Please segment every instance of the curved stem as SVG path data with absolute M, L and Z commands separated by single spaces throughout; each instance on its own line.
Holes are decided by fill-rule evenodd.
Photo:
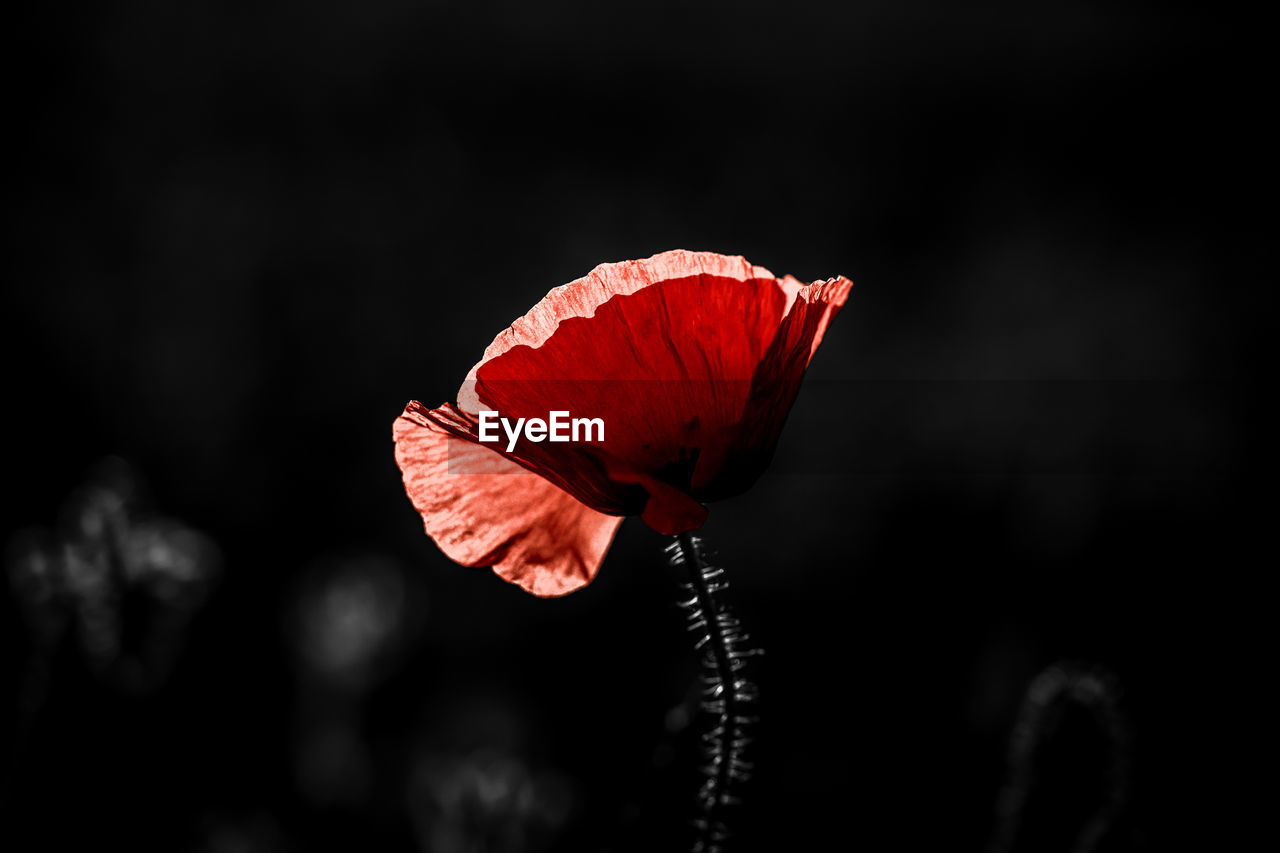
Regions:
M 1038 769 L 1036 760 L 1044 744 L 1054 736 L 1068 707 L 1077 706 L 1090 713 L 1104 742 L 1105 760 L 1099 804 L 1077 834 L 1070 850 L 1074 853 L 1091 853 L 1123 812 L 1130 790 L 1131 741 L 1127 721 L 1120 704 L 1120 691 L 1115 676 L 1098 666 L 1066 661 L 1048 667 L 1034 679 L 1026 694 L 1009 746 L 1007 779 L 997 804 L 997 824 L 987 853 L 1005 853 L 1017 846 L 1027 805 L 1032 794 Z
M 698 537 L 685 532 L 667 549 L 673 566 L 684 566 L 689 578 L 686 588 L 693 596 L 680 604 L 688 613 L 689 629 L 700 635 L 695 647 L 702 652 L 703 710 L 713 715 L 716 724 L 702 737 L 708 763 L 704 769 L 707 776 L 699 796 L 703 812 L 693 853 L 721 853 L 728 836 L 725 809 L 737 801 L 731 792 L 732 784 L 745 780 L 751 768 L 741 757 L 749 741 L 745 727 L 755 720 L 744 713 L 745 707 L 756 700 L 756 688 L 743 674 L 746 661 L 759 650 L 745 648 L 748 637 L 718 594 L 727 587 L 724 570 L 709 564 Z

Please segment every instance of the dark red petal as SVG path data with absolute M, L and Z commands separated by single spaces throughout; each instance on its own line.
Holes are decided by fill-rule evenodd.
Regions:
M 844 305 L 852 287 L 852 282 L 847 278 L 840 276 L 821 282 L 804 285 L 793 277 L 787 276 L 779 283 L 790 292 L 793 287 L 796 294 L 788 312 L 788 317 L 784 325 L 789 327 L 787 333 L 795 336 L 795 341 L 807 343 L 806 366 L 812 358 L 823 338 L 830 322 Z
M 559 596 L 580 588 L 594 578 L 622 518 L 593 511 L 546 479 L 528 471 L 485 446 L 465 441 L 440 428 L 428 415 L 435 414 L 414 401 L 394 423 L 395 454 L 408 495 L 422 517 L 426 531 L 452 560 L 468 566 L 492 565 L 496 574 L 538 596 Z
M 750 264 L 742 257 L 684 250 L 672 250 L 644 259 L 599 265 L 584 277 L 554 288 L 526 314 L 497 336 L 485 350 L 483 358 L 469 372 L 458 395 L 458 403 L 463 410 L 474 413 L 480 408 L 475 396 L 475 383 L 479 369 L 486 363 L 519 346 L 539 348 L 557 332 L 562 322 L 574 318 L 592 318 L 599 307 L 614 298 L 635 293 L 658 283 L 684 278 L 704 276 L 742 281 L 775 281 L 770 270 Z M 782 317 L 781 308 L 773 319 Z
M 719 459 L 704 453 L 693 476 L 693 492 L 708 501 L 738 494 L 751 486 L 768 465 L 788 414 L 798 394 L 806 370 L 830 322 L 843 306 L 853 284 L 848 279 L 841 277 L 805 285 L 789 277 L 780 282 L 792 298 L 788 312 L 758 367 L 735 435 Z
M 593 316 L 561 319 L 553 335 L 536 348 L 516 344 L 477 368 L 474 399 L 508 418 L 546 418 L 550 409 L 567 410 L 571 417 L 603 418 L 606 427 L 604 444 L 580 450 L 618 463 L 582 469 L 594 492 L 609 492 L 610 480 L 604 469 L 611 467 L 647 474 L 687 495 L 699 453 L 714 452 L 735 436 L 758 365 L 777 333 L 788 296 L 772 278 L 740 279 L 701 274 L 658 282 L 598 306 Z M 520 452 L 533 469 L 550 477 L 566 454 L 564 444 L 523 447 Z M 646 511 L 647 517 L 690 518 L 690 508 L 671 505 L 664 508 L 630 505 L 624 511 Z M 666 489 L 647 489 L 648 499 L 670 504 L 678 495 Z M 606 509 L 571 485 L 565 487 L 597 509 Z M 644 484 L 638 475 L 613 483 Z
M 767 463 L 810 358 L 831 317 L 847 297 L 850 283 L 842 278 L 806 286 L 791 277 L 778 281 L 766 270 L 736 259 L 686 253 L 666 253 L 648 261 L 597 268 L 594 289 L 579 282 L 572 301 L 556 290 L 519 325 L 520 333 L 499 336 L 458 397 L 511 418 L 545 418 L 550 409 L 568 410 L 571 417 L 602 417 L 607 425 L 605 443 L 576 448 L 521 442 L 512 456 L 600 511 L 639 513 L 662 533 L 680 532 L 700 525 L 703 511 L 696 500 L 737 493 L 754 481 Z M 647 495 L 639 502 L 618 487 L 641 485 Z M 578 308 L 611 294 L 588 315 Z M 584 464 L 582 455 L 596 459 L 597 465 Z M 659 274 L 686 273 L 664 280 Z

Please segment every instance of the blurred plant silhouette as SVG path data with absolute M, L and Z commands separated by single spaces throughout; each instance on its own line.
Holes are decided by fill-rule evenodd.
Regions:
M 565 777 L 553 771 L 535 771 L 523 758 L 510 752 L 479 749 L 464 754 L 426 756 L 416 764 L 410 784 L 409 803 L 422 849 L 431 853 L 527 853 L 550 849 L 556 832 L 566 822 L 573 802 L 571 789 Z
M 542 765 L 532 757 L 523 719 L 525 709 L 508 697 L 486 694 L 453 697 L 443 713 L 424 721 L 406 782 L 405 799 L 420 848 L 426 853 L 536 853 L 556 849 L 556 842 L 576 809 L 578 797 L 572 780 L 557 768 Z
M 318 561 L 304 571 L 295 596 L 287 631 L 298 661 L 311 676 L 339 690 L 360 693 L 394 669 L 411 638 L 414 626 L 421 626 L 425 615 L 425 602 L 411 590 L 402 565 L 385 556 L 368 554 L 350 558 L 329 558 Z
M 1007 780 L 997 802 L 997 825 L 986 853 L 1063 850 L 1067 853 L 1091 853 L 1099 848 L 1122 815 L 1130 795 L 1132 762 L 1130 726 L 1123 712 L 1118 680 L 1112 673 L 1096 665 L 1068 661 L 1056 663 L 1038 674 L 1028 689 L 1009 743 Z M 1091 725 L 1082 726 L 1071 716 L 1083 711 Z M 1069 763 L 1062 761 L 1062 753 L 1069 753 Z
M 208 815 L 202 820 L 201 841 L 196 849 L 203 853 L 273 853 L 277 851 L 290 849 L 277 822 L 268 815 L 260 813 L 242 815 L 230 815 L 218 814 Z
M 286 620 L 286 633 L 295 658 L 298 683 L 295 739 L 295 778 L 304 797 L 320 805 L 358 806 L 367 798 L 376 774 L 364 732 L 363 707 L 368 690 L 395 671 L 423 618 L 425 605 L 398 562 L 384 556 L 368 554 L 347 558 L 324 558 L 310 565 L 301 575 Z
M 89 669 L 107 686 L 126 693 L 149 693 L 162 686 L 181 654 L 190 621 L 208 597 L 221 572 L 221 551 L 209 537 L 177 520 L 154 513 L 146 504 L 141 477 L 123 459 L 109 458 L 97 465 L 85 482 L 64 501 L 56 528 L 19 531 L 8 542 L 6 561 L 8 577 L 30 638 L 23 684 L 19 692 L 21 731 L 40 710 L 52 673 L 52 663 L 59 646 L 71 635 Z

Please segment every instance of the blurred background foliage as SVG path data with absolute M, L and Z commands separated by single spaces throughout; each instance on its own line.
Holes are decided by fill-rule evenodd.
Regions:
M 714 507 L 705 534 L 737 579 L 733 601 L 767 654 L 758 670 L 765 705 L 740 850 L 828 850 L 830 838 L 880 849 L 981 849 L 993 835 L 1007 749 L 1025 689 L 1056 659 L 1085 659 L 1114 673 L 1133 733 L 1132 796 L 1105 849 L 1160 849 L 1215 837 L 1241 794 L 1222 757 L 1243 748 L 1250 679 L 1241 677 L 1233 576 L 1263 518 L 1252 487 L 1251 369 L 1261 348 L 1261 222 L 1243 201 L 1260 190 L 1253 87 L 1262 63 L 1226 7 L 1125 3 L 735 3 L 151 2 L 23 6 L 10 33 L 11 216 L 3 306 L 8 387 L 3 628 L 5 850 L 107 843 L 134 850 L 643 851 L 679 849 L 695 788 L 689 690 L 696 670 L 655 533 L 626 522 L 595 584 L 563 600 L 542 601 L 440 555 L 405 499 L 391 453 L 390 424 L 407 400 L 446 401 L 492 337 L 552 287 L 608 262 L 678 247 L 728 252 L 806 279 L 845 273 L 857 286 L 816 359 L 771 471 L 751 493 Z M 1095 798 L 1099 757 L 1084 748 L 1057 764 L 1061 797 Z M 1076 836 L 1039 829 L 1041 851 Z

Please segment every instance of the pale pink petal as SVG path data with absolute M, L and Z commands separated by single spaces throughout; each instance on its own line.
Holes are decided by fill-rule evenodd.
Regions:
M 422 517 L 426 531 L 450 559 L 468 566 L 492 565 L 496 574 L 538 596 L 560 596 L 582 587 L 595 576 L 622 518 L 595 512 L 546 479 L 528 471 L 486 447 L 449 435 L 424 416 L 425 408 L 412 402 L 394 424 L 395 453 L 409 498 Z

